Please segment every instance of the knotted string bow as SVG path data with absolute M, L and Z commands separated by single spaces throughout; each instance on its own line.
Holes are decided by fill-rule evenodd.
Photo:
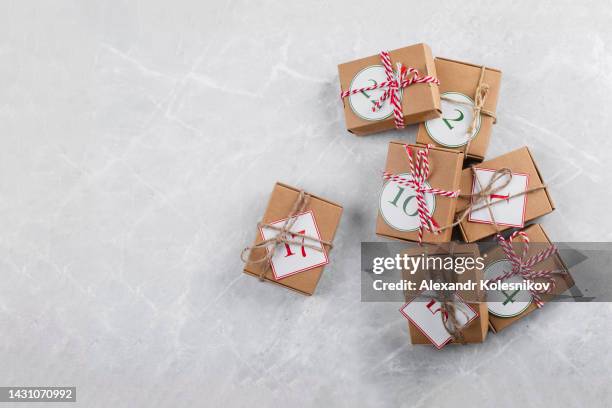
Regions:
M 496 201 L 492 201 L 493 197 L 508 186 L 512 179 L 512 171 L 508 168 L 502 168 L 495 170 L 492 176 L 487 184 L 483 184 L 478 177 L 475 166 L 470 166 L 472 176 L 479 187 L 479 191 L 473 193 L 459 194 L 459 197 L 469 199 L 470 201 L 466 208 L 456 217 L 455 221 L 440 228 L 442 230 L 459 225 L 468 215 L 474 211 L 486 208 L 491 219 L 491 223 L 499 235 L 501 231 L 496 221 L 491 207 L 502 202 L 507 202 L 511 199 L 525 195 L 536 191 L 545 189 L 547 185 L 543 185 L 530 188 L 518 193 L 508 195 L 503 198 Z
M 413 297 L 416 298 L 420 298 L 426 301 L 437 301 L 440 306 L 440 313 L 441 321 L 445 330 L 452 338 L 454 342 L 462 344 L 467 344 L 463 331 L 467 325 L 460 323 L 458 316 L 462 316 L 465 321 L 469 320 L 468 312 L 465 308 L 464 304 L 457 302 L 454 293 L 449 293 L 445 290 L 441 290 L 434 296 L 427 294 L 418 294 Z
M 381 61 L 385 71 L 386 81 L 367 87 L 342 91 L 340 95 L 342 99 L 355 94 L 372 90 L 386 88 L 383 94 L 378 100 L 374 101 L 373 112 L 380 110 L 383 106 L 384 102 L 388 99 L 393 107 L 393 111 L 396 128 L 400 129 L 405 127 L 403 116 L 403 111 L 401 101 L 401 93 L 403 89 L 416 83 L 433 83 L 439 85 L 439 81 L 435 77 L 427 75 L 421 76 L 416 68 L 406 67 L 400 63 L 395 64 L 397 68 L 394 72 L 392 65 L 389 52 L 383 50 L 380 54 Z
M 453 341 L 463 344 L 466 344 L 465 338 L 463 332 L 465 325 L 460 323 L 458 319 L 459 314 L 463 315 L 466 322 L 469 320 L 467 312 L 464 310 L 462 305 L 455 300 L 455 292 L 450 293 L 446 290 L 438 291 L 438 300 L 441 305 L 442 312 L 441 316 L 443 325 L 445 329 L 453 339 Z M 457 276 L 453 271 L 441 270 L 441 277 L 443 282 L 456 282 Z M 451 242 L 449 249 L 449 255 L 454 257 L 454 244 Z
M 546 280 L 549 284 L 547 291 L 534 289 L 531 290 L 535 305 L 540 308 L 544 305 L 541 295 L 549 293 L 553 290 L 556 284 L 552 274 L 564 274 L 566 271 L 548 270 L 543 270 L 535 271 L 534 266 L 558 252 L 556 245 L 551 245 L 547 248 L 530 257 L 527 257 L 529 249 L 529 238 L 526 233 L 520 231 L 516 231 L 506 240 L 500 234 L 496 235 L 501 248 L 512 265 L 511 270 L 491 280 L 494 281 L 502 281 L 516 275 L 521 276 L 524 280 L 533 281 L 538 278 Z M 523 242 L 523 250 L 519 256 L 515 251 L 512 244 L 516 237 L 520 237 Z
M 475 94 L 474 98 L 473 117 L 472 122 L 468 130 L 470 134 L 475 128 L 477 123 L 478 117 L 482 114 L 493 118 L 493 123 L 496 123 L 497 119 L 495 113 L 491 111 L 484 109 L 484 105 L 490 88 L 488 84 L 484 83 L 485 68 L 483 65 L 481 68 L 480 76 L 477 88 Z
M 332 248 L 332 243 L 321 239 L 297 232 L 291 230 L 297 219 L 297 215 L 304 211 L 309 201 L 309 196 L 302 190 L 300 190 L 298 197 L 294 203 L 287 218 L 281 227 L 276 226 L 269 223 L 258 222 L 258 228 L 263 229 L 271 229 L 277 232 L 276 236 L 270 238 L 248 247 L 244 248 L 241 254 L 241 259 L 244 263 L 253 264 L 264 263 L 259 276 L 261 281 L 265 281 L 265 276 L 270 266 L 271 260 L 276 250 L 279 245 L 298 245 L 321 252 L 323 252 L 323 245 Z M 260 258 L 250 259 L 252 250 L 261 248 L 266 248 L 266 254 Z M 322 246 L 316 246 L 305 241 L 318 242 Z
M 497 123 L 497 118 L 494 112 L 484 109 L 484 105 L 486 101 L 488 94 L 490 88 L 488 84 L 484 82 L 485 71 L 485 67 L 481 65 L 480 76 L 474 96 L 474 103 L 470 104 L 465 102 L 455 100 L 452 98 L 445 96 L 441 96 L 441 99 L 460 104 L 471 106 L 473 114 L 472 121 L 466 132 L 468 136 L 468 140 L 465 148 L 465 152 L 468 153 L 472 138 L 472 134 L 478 122 L 479 117 L 482 114 L 493 118 L 493 123 Z
M 463 212 L 462 211 L 455 221 L 450 226 L 456 226 L 468 216 L 472 212 L 486 207 L 490 209 L 490 206 L 502 201 L 502 200 L 492 202 L 491 197 L 506 188 L 510 183 L 512 179 L 512 171 L 508 168 L 503 168 L 495 170 L 489 181 L 485 186 L 478 179 L 475 166 L 471 166 L 472 175 L 479 186 L 479 191 L 477 192 L 465 194 L 460 194 L 460 197 L 470 199 L 470 203 Z M 490 217 L 495 226 L 497 225 L 491 211 Z M 508 200 L 524 193 L 520 193 L 516 195 L 509 196 L 505 199 Z
M 429 156 L 431 145 L 419 149 L 414 159 L 412 150 L 409 145 L 404 145 L 408 158 L 411 178 L 409 179 L 387 172 L 383 172 L 383 178 L 411 188 L 416 192 L 417 210 L 419 218 L 418 243 L 422 244 L 424 230 L 437 234 L 442 230 L 428 209 L 425 197 L 426 193 L 452 198 L 458 197 L 460 191 L 449 191 L 428 187 L 425 183 L 430 174 Z
M 463 332 L 465 326 L 460 323 L 457 317 L 459 313 L 463 315 L 466 321 L 469 320 L 467 312 L 455 301 L 452 295 L 443 294 L 440 301 L 442 310 L 442 322 L 446 331 L 451 335 L 453 341 L 466 345 L 466 341 Z
M 457 302 L 455 290 L 450 291 L 446 289 L 438 289 L 434 295 L 422 293 L 415 294 L 415 298 L 418 297 L 426 301 L 437 301 L 440 306 L 440 315 L 442 324 L 447 333 L 451 336 L 453 341 L 457 343 L 467 344 L 462 330 L 467 326 L 459 321 L 459 317 L 462 316 L 465 322 L 469 322 L 469 316 L 464 303 Z M 454 271 L 445 269 L 437 270 L 425 269 L 426 276 L 423 278 L 442 283 L 453 282 L 457 282 L 457 276 Z M 451 241 L 449 248 L 449 256 L 453 257 L 455 245 Z M 424 255 L 429 256 L 429 247 L 424 247 Z

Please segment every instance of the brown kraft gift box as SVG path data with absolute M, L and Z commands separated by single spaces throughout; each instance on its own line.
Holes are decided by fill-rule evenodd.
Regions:
M 413 190 L 408 187 L 404 188 L 388 180 L 383 186 L 380 197 L 376 228 L 376 234 L 382 236 L 401 240 L 418 241 L 418 231 L 419 219 L 416 213 L 416 202 Z M 431 146 L 429 158 L 431 172 L 426 182 L 433 188 L 451 191 L 456 191 L 459 187 L 459 182 L 463 160 L 463 154 L 458 151 Z M 410 168 L 404 142 L 394 141 L 389 144 L 386 166 L 386 171 L 395 175 L 410 174 Z M 452 223 L 456 207 L 457 199 L 434 195 L 433 217 L 441 228 Z M 430 243 L 449 242 L 451 237 L 452 228 L 447 228 L 437 234 L 424 230 L 423 242 Z M 414 152 L 414 156 L 425 147 L 417 145 L 408 145 Z
M 469 150 L 465 152 L 468 140 L 467 132 L 472 122 L 474 101 L 480 79 L 482 67 L 477 65 L 436 57 L 435 62 L 436 70 L 440 84 L 439 88 L 441 99 L 442 117 L 419 124 L 416 143 L 431 144 L 456 149 L 465 153 L 467 158 L 481 162 L 484 158 L 489 144 L 492 128 L 495 121 L 494 117 L 481 113 L 476 125 L 475 135 L 469 144 Z M 501 80 L 501 71 L 486 66 L 482 83 L 488 85 L 488 89 L 482 110 L 495 114 L 498 100 Z M 453 103 L 444 98 L 450 98 L 461 103 Z
M 360 136 L 395 128 L 393 113 L 389 98 L 384 102 L 384 106 L 376 113 L 371 112 L 372 103 L 381 96 L 386 88 L 359 93 L 342 99 L 344 110 L 347 130 Z M 402 89 L 402 104 L 404 124 L 408 125 L 439 117 L 441 112 L 438 85 L 431 83 L 416 83 Z M 386 80 L 383 68 L 379 54 L 368 57 L 341 64 L 338 68 L 341 91 L 367 87 Z M 393 69 L 396 70 L 396 63 L 401 63 L 406 67 L 416 68 L 421 76 L 427 75 L 436 77 L 436 71 L 430 47 L 425 44 L 416 44 L 389 52 Z
M 258 277 L 266 269 L 265 280 L 288 288 L 306 295 L 313 294 L 323 271 L 324 265 L 310 269 L 276 280 L 273 272 L 267 261 L 260 263 L 245 263 L 244 272 L 250 275 Z M 332 242 L 339 224 L 343 209 L 341 205 L 309 193 L 305 193 L 310 198 L 303 212 L 311 211 L 315 221 L 316 228 L 322 240 Z M 299 196 L 299 189 L 277 182 L 274 187 L 262 220 L 263 224 L 270 223 L 287 218 Z M 255 260 L 265 256 L 266 248 L 255 248 L 251 252 L 248 260 Z M 261 243 L 263 239 L 261 229 L 256 234 L 255 244 Z M 329 256 L 330 247 L 325 246 L 325 257 Z M 281 244 L 277 250 L 284 250 L 284 244 Z
M 551 293 L 541 295 L 543 302 L 549 302 L 556 296 L 561 294 L 570 288 L 574 286 L 574 282 L 569 272 L 567 267 L 557 252 L 532 267 L 536 271 L 545 270 L 564 271 L 568 272 L 564 275 L 556 274 L 552 275 L 555 282 L 555 286 Z M 529 250 L 526 257 L 531 257 L 552 245 L 549 238 L 540 224 L 533 224 L 523 230 L 529 238 Z M 533 301 L 520 313 L 511 317 L 500 317 L 489 310 L 489 323 L 491 328 L 495 333 L 500 331 L 526 316 L 538 308 Z M 485 270 L 495 262 L 507 258 L 500 246 L 486 253 L 487 264 Z M 517 238 L 514 242 L 513 247 L 515 252 L 520 256 L 523 250 L 522 241 Z M 545 279 L 535 279 L 536 282 L 545 282 Z
M 489 326 L 489 318 L 487 305 L 485 299 L 485 292 L 481 290 L 477 285 L 474 291 L 469 291 L 459 290 L 457 292 L 468 305 L 473 309 L 478 312 L 478 317 L 469 323 L 462 331 L 462 333 L 465 343 L 482 343 L 486 338 Z M 460 257 L 464 256 L 473 258 L 480 257 L 479 247 L 475 244 L 465 244 L 445 243 L 435 247 L 432 245 L 426 245 L 423 247 L 415 247 L 404 252 L 411 256 L 417 256 L 424 252 L 430 255 L 449 256 Z M 475 267 L 460 274 L 455 274 L 455 272 L 451 272 L 456 278 L 456 282 L 479 282 L 483 276 L 483 270 Z M 432 344 L 430 339 L 410 321 L 408 321 L 409 332 L 412 344 Z M 432 278 L 431 272 L 420 269 L 411 275 L 408 271 L 403 270 L 403 278 L 417 282 L 417 287 L 423 279 L 428 280 Z M 417 294 L 413 292 L 405 291 L 406 301 L 410 301 Z M 459 342 L 451 340 L 450 344 L 458 344 Z
M 483 174 L 493 174 L 493 170 L 508 168 L 513 173 L 512 182 L 523 183 L 522 191 L 535 190 L 521 196 L 512 197 L 516 194 L 509 189 L 497 191 L 497 197 L 491 198 L 491 202 L 505 200 L 505 203 L 491 205 L 491 209 L 496 212 L 501 211 L 503 206 L 510 205 L 517 205 L 523 209 L 522 222 L 504 222 L 503 217 L 495 216 L 500 231 L 506 230 L 510 228 L 522 228 L 524 224 L 528 222 L 553 211 L 555 207 L 531 153 L 527 147 L 522 147 L 491 160 L 486 161 L 473 167 L 481 174 L 479 178 L 485 186 Z M 488 213 L 484 202 L 474 203 L 474 210 L 460 222 L 459 228 L 466 242 L 474 242 L 497 233 L 489 218 L 488 224 L 476 219 L 474 211 L 478 210 L 480 214 Z M 472 168 L 465 168 L 461 174 L 460 190 L 462 194 L 469 194 L 473 191 L 474 180 Z M 460 215 L 467 209 L 471 201 L 470 197 L 459 197 L 457 204 L 457 211 Z

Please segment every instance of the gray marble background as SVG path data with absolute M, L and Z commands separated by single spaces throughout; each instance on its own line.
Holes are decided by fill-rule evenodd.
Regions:
M 374 240 L 376 203 L 388 140 L 414 141 L 415 128 L 360 138 L 345 132 L 336 69 L 338 63 L 418 42 L 427 42 L 438 55 L 502 68 L 503 84 L 489 157 L 529 144 L 550 187 L 558 209 L 542 221 L 553 240 L 612 241 L 612 221 L 609 216 L 611 171 L 612 36 L 610 4 L 541 1 L 397 2 L 91 1 L 2 2 L 0 15 L 0 385 L 77 385 L 79 407 L 225 406 L 230 407 L 300 406 L 429 406 L 612 406 L 610 341 L 612 308 L 609 304 L 553 304 L 481 345 L 436 349 L 409 344 L 406 322 L 395 303 L 360 303 L 359 241 Z M 238 252 L 251 241 L 275 180 L 281 180 L 342 203 L 346 207 L 331 259 L 314 297 L 304 297 L 244 275 Z

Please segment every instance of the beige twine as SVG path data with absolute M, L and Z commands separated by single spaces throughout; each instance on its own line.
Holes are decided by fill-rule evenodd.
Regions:
M 465 325 L 460 324 L 456 314 L 460 313 L 464 315 L 466 323 L 469 319 L 467 312 L 458 306 L 454 298 L 454 292 L 452 293 L 443 290 L 437 292 L 440 297 L 440 300 L 442 312 L 441 318 L 445 329 L 452 337 L 453 341 L 464 345 L 467 343 L 464 336 L 463 332 Z M 456 277 L 455 273 L 450 273 L 450 279 L 448 278 L 449 274 L 445 269 L 442 273 L 444 282 L 456 282 Z M 449 250 L 449 255 L 454 256 L 454 245 L 451 243 Z M 446 314 L 446 319 L 444 318 Z
M 459 197 L 470 199 L 470 204 L 460 214 L 453 223 L 440 228 L 442 230 L 459 225 L 471 212 L 487 207 L 493 226 L 499 234 L 501 231 L 494 217 L 491 207 L 501 202 L 525 195 L 532 192 L 545 189 L 546 185 L 544 184 L 540 186 L 531 188 L 519 193 L 514 194 L 503 200 L 499 200 L 495 202 L 491 202 L 490 196 L 495 194 L 508 186 L 512 179 L 512 171 L 508 168 L 497 169 L 487 184 L 484 187 L 477 175 L 475 166 L 471 166 L 472 176 L 474 177 L 480 188 L 479 192 L 467 194 L 460 194 Z M 505 179 L 498 187 L 493 186 L 496 182 L 505 177 Z
M 302 241 L 309 240 L 332 248 L 332 243 L 327 241 L 296 232 L 290 231 L 297 219 L 296 215 L 304 211 L 309 201 L 310 197 L 302 190 L 300 190 L 298 197 L 294 203 L 290 212 L 282 227 L 278 227 L 267 223 L 259 222 L 257 227 L 271 229 L 278 232 L 275 237 L 264 240 L 261 242 L 245 248 L 241 253 L 241 260 L 247 264 L 254 264 L 265 263 L 259 275 L 261 281 L 265 281 L 265 276 L 270 266 L 270 262 L 278 245 L 298 245 L 318 251 L 323 252 L 322 246 L 317 246 Z M 253 260 L 250 259 L 252 250 L 257 249 L 264 249 L 265 247 L 267 254 L 260 258 Z
M 484 109 L 484 105 L 490 88 L 488 84 L 484 83 L 485 67 L 481 66 L 480 76 L 474 96 L 474 103 L 472 104 L 465 102 L 453 100 L 453 99 L 445 96 L 441 96 L 441 99 L 460 104 L 472 107 L 473 111 L 473 115 L 472 122 L 467 130 L 468 140 L 465 149 L 467 155 L 472 139 L 472 133 L 476 127 L 479 116 L 482 114 L 493 118 L 493 123 L 497 123 L 497 118 L 494 112 Z
M 466 311 L 459 307 L 453 298 L 452 294 L 442 293 L 441 308 L 443 312 L 442 315 L 442 322 L 446 331 L 451 335 L 453 341 L 464 345 L 467 344 L 463 332 L 465 325 L 460 324 L 457 318 L 457 313 L 459 312 L 465 316 L 466 321 L 470 319 Z M 447 317 L 448 318 L 444 319 L 444 311 Z
M 454 342 L 462 344 L 467 344 L 463 332 L 465 325 L 460 324 L 457 316 L 459 312 L 464 316 L 466 321 L 469 320 L 467 312 L 460 307 L 455 301 L 454 296 L 454 292 L 449 293 L 445 290 L 437 290 L 434 298 L 440 303 L 442 324 L 447 332 L 452 338 Z M 455 274 L 445 270 L 438 271 L 426 270 L 431 280 L 435 277 L 437 282 L 456 282 L 456 278 Z M 454 243 L 450 242 L 449 255 L 453 257 L 454 251 Z M 421 297 L 425 299 L 431 299 L 431 297 L 418 294 L 417 297 Z M 424 247 L 424 254 L 429 254 L 428 247 Z

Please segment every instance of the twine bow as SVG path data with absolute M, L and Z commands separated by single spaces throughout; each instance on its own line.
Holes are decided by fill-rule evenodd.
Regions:
M 441 304 L 442 314 L 442 322 L 446 331 L 450 334 L 454 341 L 462 344 L 466 344 L 463 332 L 465 325 L 460 323 L 457 317 L 459 313 L 463 315 L 466 322 L 470 319 L 467 313 L 454 298 L 454 292 L 450 293 L 447 291 L 442 290 L 438 292 L 438 300 Z M 452 271 L 442 270 L 442 276 L 444 281 L 456 282 L 457 275 Z M 449 255 L 454 257 L 454 244 L 451 242 L 449 249 Z
M 549 293 L 553 290 L 556 284 L 552 274 L 559 273 L 564 273 L 564 271 L 548 270 L 543 270 L 535 271 L 533 267 L 544 260 L 558 252 L 556 245 L 551 245 L 547 248 L 530 257 L 527 257 L 529 249 L 529 237 L 523 231 L 515 231 L 507 241 L 498 233 L 497 238 L 502 249 L 512 266 L 510 270 L 492 280 L 493 282 L 498 281 L 502 281 L 516 275 L 520 276 L 525 280 L 533 281 L 538 278 L 548 281 L 549 285 L 547 290 L 538 290 L 534 288 L 531 291 L 535 304 L 539 309 L 544 305 L 541 295 Z M 519 256 L 515 251 L 512 245 L 513 241 L 516 237 L 520 237 L 524 243 L 522 252 Z
M 342 99 L 355 94 L 372 90 L 386 88 L 383 94 L 378 100 L 374 101 L 373 112 L 380 110 L 387 99 L 390 99 L 390 102 L 393 107 L 393 111 L 396 128 L 400 129 L 405 127 L 403 116 L 403 111 L 400 96 L 403 89 L 416 83 L 433 83 L 439 85 L 438 79 L 429 75 L 421 76 L 416 68 L 406 67 L 400 63 L 395 64 L 397 68 L 394 72 L 392 65 L 389 52 L 383 50 L 380 54 L 381 61 L 385 71 L 386 81 L 367 87 L 342 91 L 340 95 Z
M 472 122 L 468 130 L 470 134 L 476 127 L 478 117 L 482 114 L 493 118 L 495 124 L 497 120 L 496 115 L 494 112 L 484 109 L 484 105 L 490 88 L 488 84 L 484 83 L 485 68 L 486 67 L 482 66 L 478 83 L 476 91 L 474 96 L 473 117 Z
M 462 315 L 467 323 L 469 319 L 468 312 L 465 310 L 463 304 L 457 302 L 454 296 L 454 293 L 448 293 L 445 291 L 437 291 L 435 296 L 420 294 L 415 295 L 415 299 L 417 297 L 431 301 L 436 300 L 440 305 L 440 311 L 441 321 L 445 330 L 452 338 L 454 342 L 462 344 L 467 344 L 463 332 L 466 325 L 460 323 L 457 316 Z
M 460 324 L 456 314 L 460 313 L 464 316 L 466 321 L 470 319 L 466 311 L 462 309 L 452 297 L 452 295 L 443 294 L 440 302 L 442 311 L 442 322 L 446 331 L 452 337 L 453 341 L 463 344 L 467 344 L 463 332 L 465 325 Z
M 466 145 L 465 152 L 468 152 L 470 144 L 472 140 L 472 134 L 478 122 L 479 117 L 482 114 L 493 118 L 493 123 L 497 123 L 497 118 L 494 112 L 484 109 L 484 105 L 486 101 L 488 94 L 490 88 L 488 84 L 484 82 L 485 67 L 481 65 L 480 76 L 474 96 L 474 103 L 470 104 L 465 102 L 458 101 L 446 96 L 441 96 L 441 99 L 460 104 L 471 106 L 473 113 L 472 121 L 466 132 L 468 136 L 468 140 Z
M 503 200 L 492 201 L 493 197 L 508 186 L 512 179 L 512 171 L 508 168 L 502 168 L 495 170 L 491 178 L 488 183 L 484 185 L 477 176 L 476 167 L 471 165 L 472 176 L 476 181 L 479 187 L 479 192 L 460 194 L 459 197 L 469 199 L 470 203 L 460 214 L 454 222 L 441 228 L 441 229 L 450 228 L 460 224 L 471 212 L 485 208 L 487 208 L 493 226 L 498 234 L 502 232 L 496 221 L 491 207 L 504 201 L 508 202 L 510 199 L 522 196 L 535 191 L 545 189 L 546 185 L 529 188 L 521 192 L 505 196 Z M 499 180 L 503 180 L 499 185 L 495 185 Z
M 415 295 L 429 301 L 436 300 L 440 305 L 440 310 L 441 321 L 446 332 L 451 336 L 453 341 L 457 343 L 466 344 L 465 338 L 463 332 L 465 325 L 459 322 L 458 316 L 463 315 L 465 322 L 469 320 L 468 312 L 464 309 L 464 305 L 458 302 L 455 297 L 455 291 L 451 291 L 444 289 L 435 290 L 435 296 L 422 293 Z M 450 271 L 445 269 L 437 270 L 426 269 L 425 271 L 428 275 L 428 279 L 438 282 L 456 282 L 457 277 L 454 271 Z M 451 241 L 449 249 L 449 256 L 454 256 L 454 249 L 455 245 Z M 429 255 L 429 247 L 425 247 L 423 253 Z
M 401 185 L 410 187 L 416 192 L 417 208 L 419 219 L 418 242 L 422 244 L 424 230 L 437 234 L 442 230 L 436 221 L 430 213 L 426 203 L 425 194 L 428 193 L 445 197 L 454 198 L 459 197 L 459 191 L 449 191 L 427 187 L 425 183 L 430 174 L 429 155 L 431 144 L 417 151 L 416 160 L 413 156 L 412 150 L 409 145 L 404 145 L 408 159 L 410 168 L 411 180 L 388 172 L 383 172 L 383 178 L 397 183 Z
M 244 263 L 251 264 L 265 263 L 259 275 L 261 281 L 265 281 L 265 276 L 270 266 L 271 260 L 276 250 L 279 245 L 298 245 L 321 252 L 323 252 L 322 246 L 318 246 L 305 242 L 306 239 L 332 248 L 332 243 L 321 239 L 297 232 L 291 230 L 298 217 L 296 215 L 304 211 L 309 201 L 309 196 L 301 189 L 299 194 L 291 209 L 287 218 L 281 227 L 276 226 L 269 223 L 258 222 L 258 227 L 262 229 L 271 229 L 277 232 L 276 236 L 262 241 L 249 247 L 244 248 L 241 254 L 241 259 Z M 252 250 L 266 248 L 266 255 L 256 259 L 250 259 Z

